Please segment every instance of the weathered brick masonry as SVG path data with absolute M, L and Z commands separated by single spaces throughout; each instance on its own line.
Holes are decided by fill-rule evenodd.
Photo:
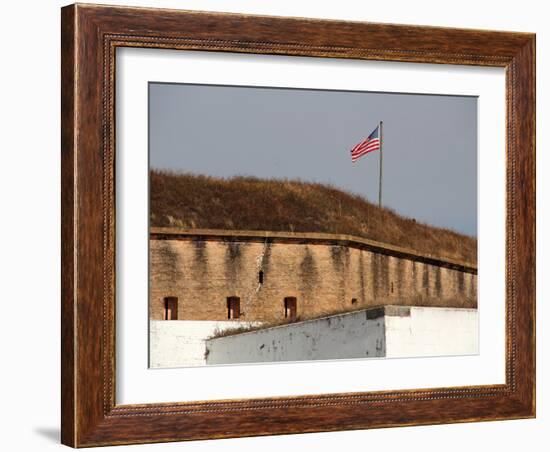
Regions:
M 411 251 L 355 237 L 341 235 L 290 233 L 255 231 L 181 230 L 174 228 L 152 228 L 150 236 L 150 319 L 161 320 L 167 317 L 167 299 L 172 304 L 177 297 L 177 320 L 228 320 L 228 297 L 239 297 L 238 316 L 239 320 L 256 321 L 283 320 L 289 311 L 285 311 L 285 298 L 295 297 L 297 316 L 304 319 L 334 312 L 387 304 L 397 305 L 477 307 L 477 268 L 470 264 L 440 259 Z

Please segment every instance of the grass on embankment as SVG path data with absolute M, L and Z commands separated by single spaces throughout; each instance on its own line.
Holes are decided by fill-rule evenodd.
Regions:
M 380 208 L 359 195 L 346 192 L 333 186 L 296 180 L 260 179 L 253 177 L 234 177 L 225 179 L 202 175 L 182 174 L 152 170 L 150 174 L 150 220 L 153 227 L 179 227 L 191 229 L 210 229 L 263 230 L 293 232 L 311 232 L 353 235 L 409 249 L 420 253 L 467 262 L 476 265 L 477 259 L 477 239 L 450 230 L 431 226 L 400 215 L 388 208 Z

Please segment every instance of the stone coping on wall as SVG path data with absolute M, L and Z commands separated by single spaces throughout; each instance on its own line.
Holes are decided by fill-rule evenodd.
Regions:
M 337 245 L 367 250 L 378 253 L 456 270 L 468 273 L 477 274 L 477 265 L 452 259 L 444 259 L 428 254 L 421 253 L 408 249 L 356 236 L 341 234 L 265 231 L 210 229 L 190 229 L 170 227 L 151 227 L 150 232 L 150 240 L 183 240 L 226 241 L 233 242 L 237 241 L 252 242 L 283 243 L 312 244 Z

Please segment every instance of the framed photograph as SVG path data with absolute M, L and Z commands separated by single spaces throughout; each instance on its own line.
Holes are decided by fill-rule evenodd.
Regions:
M 75 4 L 62 8 L 62 443 L 78 447 L 523 418 L 535 417 L 535 38 L 534 34 Z

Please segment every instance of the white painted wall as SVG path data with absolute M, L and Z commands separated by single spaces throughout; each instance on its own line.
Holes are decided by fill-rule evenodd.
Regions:
M 408 357 L 476 354 L 478 350 L 478 323 L 477 309 L 463 309 L 412 307 L 385 313 L 377 318 L 367 318 L 367 313 L 374 310 L 364 310 L 245 333 L 206 340 L 207 352 L 206 364 L 218 364 L 318 360 L 387 357 Z
M 384 318 L 367 320 L 365 310 L 357 312 L 333 316 L 260 330 L 207 340 L 207 364 L 249 363 L 260 362 L 315 360 L 347 358 L 381 357 L 385 356 L 384 343 Z
M 394 316 L 385 316 L 385 323 L 386 357 L 407 357 L 457 355 L 469 355 L 478 353 L 478 311 L 473 309 L 432 308 L 417 307 L 411 307 L 409 316 L 402 317 Z
M 206 364 L 205 355 L 205 340 L 216 333 L 241 326 L 257 325 L 259 322 L 223 321 L 194 321 L 176 320 L 172 321 L 152 320 L 150 324 L 149 368 L 198 366 Z

